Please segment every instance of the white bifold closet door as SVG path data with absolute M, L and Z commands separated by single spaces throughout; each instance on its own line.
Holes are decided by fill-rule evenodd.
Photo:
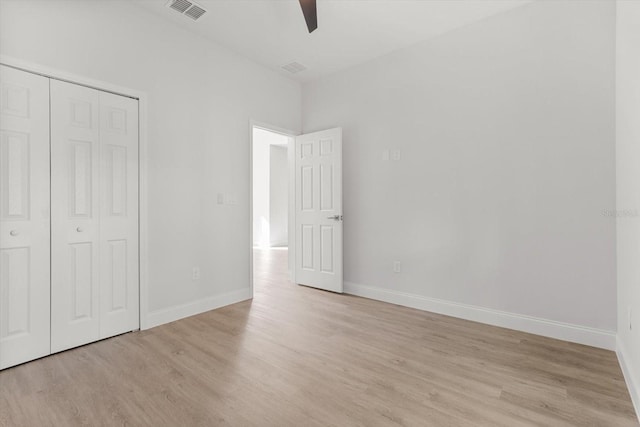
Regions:
M 56 352 L 139 328 L 138 231 L 138 105 L 136 100 L 60 81 L 51 80 L 51 190 L 52 204 L 51 225 L 51 351 Z
M 49 79 L 0 65 L 0 369 L 50 354 L 50 282 L 49 278 L 50 258 L 49 137 Z

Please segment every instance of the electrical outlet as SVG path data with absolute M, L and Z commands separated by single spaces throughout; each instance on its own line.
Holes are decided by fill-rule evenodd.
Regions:
M 400 273 L 401 271 L 401 262 L 399 261 L 394 261 L 393 264 L 393 269 L 394 273 Z
M 392 150 L 391 155 L 392 160 L 397 161 L 399 161 L 401 158 L 401 151 L 399 150 Z
M 200 271 L 199 267 L 193 267 L 192 270 L 192 280 L 199 280 L 200 278 Z

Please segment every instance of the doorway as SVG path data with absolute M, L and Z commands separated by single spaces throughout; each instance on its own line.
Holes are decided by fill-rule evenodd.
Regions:
M 343 293 L 342 154 L 342 128 L 335 128 L 299 135 L 251 122 L 250 133 L 250 195 L 251 199 L 250 216 L 250 279 L 252 294 L 256 294 L 256 277 L 265 284 L 272 275 L 278 275 L 293 283 L 339 293 Z M 284 255 L 276 255 L 277 251 L 284 251 Z
M 284 271 L 290 280 L 292 262 L 289 249 L 292 227 L 290 214 L 292 198 L 290 159 L 290 149 L 293 145 L 295 133 L 266 125 L 251 123 L 251 207 L 250 211 L 251 221 L 250 225 L 251 233 L 251 279 L 254 294 L 275 275 L 281 276 Z

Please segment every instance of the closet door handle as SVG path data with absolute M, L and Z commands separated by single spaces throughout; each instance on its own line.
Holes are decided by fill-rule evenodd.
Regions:
M 14 237 L 18 235 L 20 233 L 16 230 L 11 230 L 9 234 L 12 236 L 14 236 Z
M 85 230 L 81 227 L 77 227 L 76 230 L 78 232 L 82 232 Z

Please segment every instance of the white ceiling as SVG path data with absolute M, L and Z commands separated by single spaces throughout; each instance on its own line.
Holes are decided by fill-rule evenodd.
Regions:
M 307 81 L 355 65 L 501 12 L 529 3 L 532 0 L 317 0 L 318 28 L 313 34 L 308 33 L 298 0 L 195 0 L 208 11 L 201 19 L 194 21 L 166 7 L 167 0 L 134 0 L 142 7 L 210 39 L 283 74 L 301 81 Z M 294 75 L 282 70 L 281 66 L 295 61 L 306 66 L 307 70 Z

